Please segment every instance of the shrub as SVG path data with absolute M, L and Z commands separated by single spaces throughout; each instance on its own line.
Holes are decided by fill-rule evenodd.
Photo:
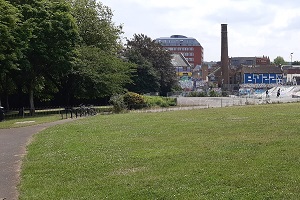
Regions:
M 163 97 L 157 96 L 145 96 L 144 98 L 148 106 L 148 107 L 152 107 L 157 106 L 163 107 L 176 106 L 177 102 L 176 104 L 176 98 Z
M 222 91 L 222 96 L 224 97 L 228 97 L 229 96 L 229 92 L 227 91 Z
M 218 97 L 219 96 L 217 92 L 213 90 L 210 90 L 209 92 L 209 96 L 212 97 Z
M 113 96 L 112 96 L 109 101 L 109 103 L 113 105 L 113 110 L 115 113 L 119 113 L 127 109 L 127 107 L 124 101 L 124 99 L 123 95 L 118 94 Z
M 126 104 L 128 109 L 139 109 L 147 106 L 146 102 L 145 101 L 143 96 L 133 92 L 128 92 L 123 96 L 124 100 L 125 104 Z
M 176 106 L 177 104 L 177 99 L 175 98 L 166 98 L 167 104 L 170 106 Z
M 161 97 L 157 96 L 144 96 L 144 98 L 149 108 L 150 107 L 157 106 L 161 105 L 162 101 L 163 101 Z

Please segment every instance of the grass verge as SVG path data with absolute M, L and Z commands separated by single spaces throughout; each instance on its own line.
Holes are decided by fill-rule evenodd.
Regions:
M 55 121 L 60 120 L 62 119 L 61 115 L 57 114 L 52 114 L 54 115 L 38 116 L 30 117 L 14 119 L 7 119 L 1 122 L 0 123 L 0 129 L 9 128 L 16 128 L 25 126 L 29 126 L 33 125 L 38 124 Z
M 300 121 L 300 103 L 293 104 L 276 104 L 241 107 L 236 107 L 155 113 L 131 113 L 115 115 L 102 115 L 77 121 L 73 123 L 50 128 L 35 136 L 34 140 L 28 148 L 28 153 L 24 160 L 21 176 L 20 193 L 20 200 L 45 199 L 181 199 L 300 199 L 300 129 L 298 125 Z

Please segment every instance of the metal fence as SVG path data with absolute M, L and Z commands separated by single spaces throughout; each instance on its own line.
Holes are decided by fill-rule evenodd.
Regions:
M 247 105 L 256 105 L 260 104 L 277 103 L 299 102 L 300 102 L 300 98 L 290 98 L 292 97 L 286 98 L 265 98 L 245 97 L 241 97 L 233 96 L 231 97 L 178 97 L 177 100 L 177 106 L 201 106 L 205 108 L 220 107 L 238 106 Z
M 225 107 L 236 106 L 257 105 L 262 104 L 279 103 L 300 102 L 300 98 L 266 98 L 244 97 L 239 97 L 233 96 L 231 97 L 178 97 L 177 100 L 177 106 L 171 107 L 163 107 L 147 108 L 135 110 L 131 110 L 131 112 L 142 113 L 149 112 L 163 112 L 179 110 L 184 110 L 203 109 L 208 108 Z
M 65 107 L 54 107 L 36 108 L 34 114 L 34 116 L 43 116 L 56 114 L 61 116 L 63 120 L 63 118 L 68 118 L 79 117 L 98 114 L 98 113 L 103 114 L 112 112 L 112 107 L 110 106 L 79 106 L 73 107 L 67 106 Z M 24 108 L 14 109 L 13 108 L 8 111 L 6 111 L 4 115 L 5 119 L 14 119 L 21 118 L 32 117 L 31 113 L 29 108 L 23 107 Z

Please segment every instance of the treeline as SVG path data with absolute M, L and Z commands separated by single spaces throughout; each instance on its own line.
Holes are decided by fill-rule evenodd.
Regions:
M 122 25 L 116 25 L 112 20 L 113 14 L 110 8 L 95 0 L 0 0 L 0 104 L 8 110 L 11 102 L 20 107 L 30 107 L 32 113 L 34 113 L 36 102 L 45 102 L 58 105 L 73 105 L 79 101 L 88 100 L 109 99 L 112 95 L 122 93 L 127 90 L 138 93 L 157 92 L 165 94 L 176 86 L 176 75 L 171 63 L 171 55 L 152 39 L 142 34 L 134 35 L 133 39 L 128 40 L 124 47 L 121 42 Z

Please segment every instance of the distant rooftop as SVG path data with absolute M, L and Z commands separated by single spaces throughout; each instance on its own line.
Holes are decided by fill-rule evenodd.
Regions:
M 156 42 L 160 43 L 163 46 L 201 46 L 201 45 L 196 39 L 192 37 L 188 37 L 181 35 L 173 35 L 169 37 L 161 37 L 156 39 Z
M 174 53 L 173 55 L 172 53 L 172 58 L 171 62 L 174 67 L 190 67 L 190 64 L 189 63 L 182 54 L 178 53 Z

